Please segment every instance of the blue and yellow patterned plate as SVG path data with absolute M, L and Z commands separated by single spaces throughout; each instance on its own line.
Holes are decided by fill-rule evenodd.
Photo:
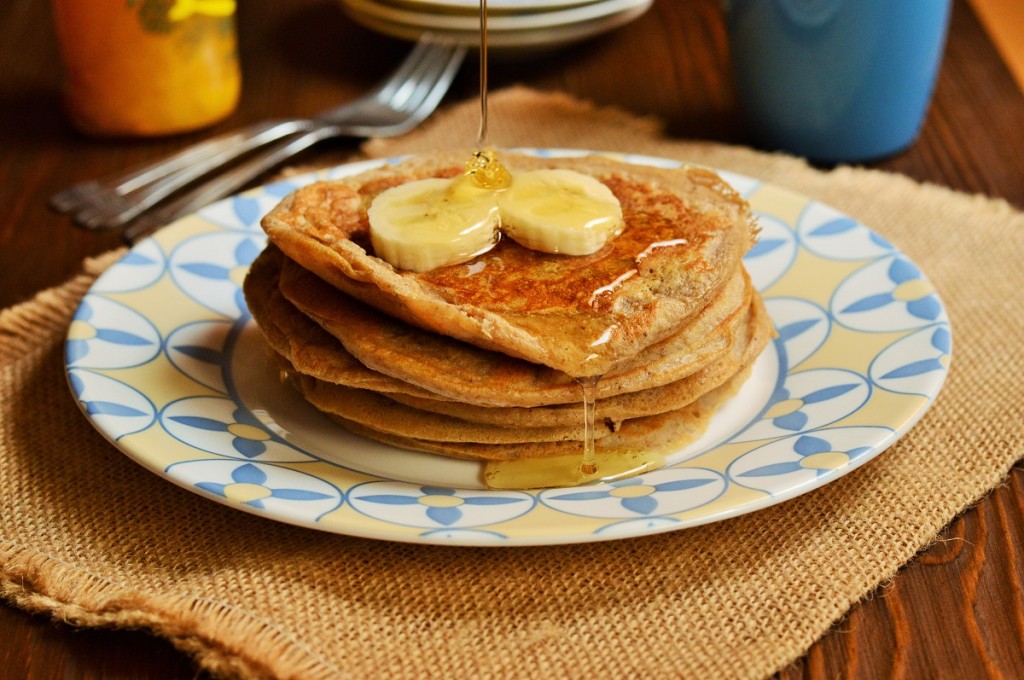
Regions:
M 66 345 L 66 371 L 73 395 L 95 427 L 128 456 L 170 481 L 212 500 L 268 518 L 327 531 L 388 540 L 459 545 L 517 545 L 585 542 L 657 533 L 716 521 L 764 508 L 832 482 L 886 449 L 921 417 L 938 394 L 949 366 L 951 339 L 947 315 L 933 287 L 914 263 L 868 227 L 827 206 L 749 177 L 722 173 L 752 204 L 762 227 L 760 242 L 745 258 L 754 282 L 763 293 L 779 335 L 757 362 L 751 378 L 699 441 L 671 456 L 664 468 L 615 483 L 538 491 L 490 491 L 480 485 L 478 464 L 396 449 L 351 435 L 314 410 L 278 380 L 244 303 L 240 285 L 248 266 L 266 242 L 258 221 L 275 203 L 302 183 L 352 174 L 378 165 L 374 162 L 352 164 L 270 185 L 221 201 L 177 222 L 138 245 L 96 281 L 73 318 Z M 664 167 L 678 166 L 673 160 L 616 155 L 621 160 Z M 584 152 L 529 150 L 542 156 Z

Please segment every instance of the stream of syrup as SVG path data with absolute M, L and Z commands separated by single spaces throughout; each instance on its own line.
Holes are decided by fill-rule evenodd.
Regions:
M 488 125 L 488 41 L 487 18 L 487 0 L 480 0 L 479 35 L 479 57 L 480 123 L 478 131 L 477 150 L 483 150 L 487 148 Z
M 603 453 L 599 464 L 596 448 L 596 407 L 599 376 L 577 378 L 581 391 L 583 430 L 582 454 L 549 457 L 491 461 L 486 464 L 483 475 L 485 483 L 489 488 L 510 489 L 573 486 L 594 481 L 609 481 L 633 475 L 662 466 L 665 460 L 659 453 L 624 451 Z M 498 189 L 507 188 L 510 176 L 489 146 L 487 0 L 480 0 L 479 35 L 479 75 L 480 119 L 475 154 L 467 166 L 478 183 L 487 188 Z M 607 339 L 605 332 L 594 344 L 595 349 Z
M 583 404 L 583 418 L 584 426 L 583 453 L 580 468 L 581 474 L 586 477 L 596 475 L 598 470 L 595 446 L 596 408 L 596 399 L 597 387 L 600 377 L 596 376 L 576 379 L 582 388 Z

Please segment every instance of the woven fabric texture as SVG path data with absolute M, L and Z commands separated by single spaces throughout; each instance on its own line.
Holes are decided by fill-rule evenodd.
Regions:
M 81 625 L 144 627 L 170 639 L 217 676 L 246 678 L 729 677 L 758 679 L 797 659 L 831 624 L 927 545 L 959 512 L 997 485 L 1024 450 L 1024 356 L 1019 349 L 1024 323 L 1024 302 L 1017 285 L 1024 256 L 1024 216 L 1003 202 L 916 183 L 900 176 L 848 167 L 822 173 L 793 158 L 722 145 L 666 140 L 655 122 L 559 96 L 516 88 L 491 95 L 491 143 L 497 146 L 550 146 L 632 151 L 686 160 L 740 172 L 799 191 L 854 216 L 890 239 L 924 269 L 946 303 L 953 327 L 954 361 L 946 384 L 935 405 L 907 436 L 872 462 L 822 489 L 760 512 L 689 530 L 613 542 L 552 547 L 487 549 L 417 546 L 345 537 L 278 524 L 210 502 L 164 481 L 123 456 L 83 419 L 65 383 L 61 345 L 72 312 L 92 281 L 119 253 L 88 261 L 77 278 L 0 314 L 0 592 L 11 603 Z M 364 152 L 374 156 L 474 145 L 477 122 L 475 101 L 443 111 L 415 133 L 397 140 L 369 142 Z

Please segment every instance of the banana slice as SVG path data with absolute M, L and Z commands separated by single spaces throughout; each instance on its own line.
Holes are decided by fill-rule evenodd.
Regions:
M 593 177 L 565 169 L 543 169 L 513 174 L 510 187 L 496 195 L 504 231 L 508 236 L 527 248 L 546 252 L 573 255 L 589 255 L 601 249 L 608 240 L 621 233 L 624 224 L 620 203 L 608 187 Z
M 447 179 L 438 178 L 409 182 L 384 191 L 375 198 L 368 210 L 371 240 L 377 255 L 397 268 L 419 272 L 466 261 L 492 248 L 498 240 L 499 216 L 494 192 L 480 187 L 469 178 Z

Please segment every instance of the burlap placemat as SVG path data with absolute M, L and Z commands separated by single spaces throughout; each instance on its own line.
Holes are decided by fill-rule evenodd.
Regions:
M 818 198 L 870 224 L 920 264 L 940 290 L 952 320 L 955 343 L 953 368 L 937 404 L 908 435 L 873 462 L 821 490 L 760 512 L 696 529 L 608 543 L 537 548 L 477 549 L 413 546 L 339 536 L 278 524 L 217 505 L 155 477 L 108 445 L 81 416 L 64 382 L 61 345 L 70 314 L 96 274 L 112 261 L 111 255 L 86 263 L 84 274 L 0 315 L 0 556 L 3 595 L 19 606 L 77 624 L 149 628 L 197 658 L 202 666 L 224 676 L 302 678 L 369 677 L 761 677 L 796 659 L 848 609 L 922 549 L 955 515 L 998 483 L 1024 451 L 1024 360 L 1020 351 L 1024 308 L 1018 286 L 1024 254 L 1024 217 L 1000 201 L 963 195 L 883 173 L 849 169 L 821 173 L 792 158 L 711 144 L 674 142 L 659 138 L 656 123 L 554 96 L 516 89 L 492 96 L 492 143 L 630 150 L 695 161 L 756 176 Z M 469 102 L 443 113 L 407 139 L 367 144 L 368 154 L 383 154 L 474 144 L 477 106 Z

